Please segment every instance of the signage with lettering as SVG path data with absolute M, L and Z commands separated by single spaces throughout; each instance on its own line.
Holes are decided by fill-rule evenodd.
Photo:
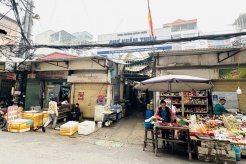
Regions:
M 12 74 L 6 74 L 6 79 L 9 80 L 16 80 L 16 74 L 10 73 Z
M 149 31 L 150 30 L 134 31 L 122 33 L 116 33 L 99 35 L 98 38 L 98 43 L 103 44 L 112 44 L 125 43 L 144 42 L 160 40 L 169 39 L 171 38 L 171 28 L 161 28 L 157 29 L 154 29 L 154 37 L 152 37 Z
M 78 83 L 108 83 L 108 81 L 107 74 L 73 74 L 70 76 L 68 76 L 68 78 L 67 82 Z
M 37 72 L 36 76 L 38 80 L 39 79 L 67 79 L 68 75 L 68 71 L 46 71 L 42 72 Z
M 7 112 L 7 118 L 8 122 L 9 120 L 13 120 L 17 119 L 18 111 L 18 106 L 9 106 Z
M 219 78 L 222 79 L 246 79 L 246 68 L 238 68 L 240 69 L 234 68 L 236 69 L 219 69 Z

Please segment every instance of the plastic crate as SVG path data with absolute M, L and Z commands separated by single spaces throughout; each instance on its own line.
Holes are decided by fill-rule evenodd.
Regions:
M 33 127 L 43 126 L 43 113 L 32 112 L 26 111 L 24 114 L 24 119 L 28 119 L 33 120 L 33 124 L 30 126 Z
M 78 134 L 87 135 L 88 135 L 95 131 L 95 122 L 93 121 L 85 121 L 81 123 L 79 123 L 78 128 Z
M 74 121 L 70 121 L 60 126 L 60 135 L 63 136 L 70 136 L 77 132 L 78 130 L 78 122 Z
M 20 119 L 15 119 L 17 120 L 13 120 L 9 121 L 8 130 L 9 132 L 13 132 L 18 133 L 25 132 L 30 130 L 30 125 L 28 124 L 27 123 L 28 120 Z

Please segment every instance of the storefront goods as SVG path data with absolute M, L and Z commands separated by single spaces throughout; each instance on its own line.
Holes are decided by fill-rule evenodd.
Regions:
M 78 131 L 78 127 L 79 123 L 75 121 L 70 121 L 60 126 L 60 135 L 63 136 L 71 136 Z
M 235 154 L 231 149 L 231 147 L 230 142 L 218 141 L 201 140 L 201 147 L 198 147 L 198 159 L 202 161 L 217 163 L 224 163 L 226 162 L 232 164 L 236 164 L 236 158 Z
M 81 123 L 79 123 L 78 128 L 78 134 L 84 135 L 88 135 L 94 132 L 95 130 L 95 122 L 93 121 L 85 121 Z
M 25 111 L 24 115 L 24 119 L 28 119 L 33 120 L 33 124 L 30 126 L 36 128 L 42 126 L 43 126 L 43 113 L 39 113 L 36 111 Z
M 34 123 L 33 122 L 33 121 L 25 119 L 17 119 L 15 120 L 11 120 L 7 123 L 9 123 L 8 127 L 8 131 L 10 132 L 14 132 L 18 133 L 25 132 L 30 130 L 30 124 Z

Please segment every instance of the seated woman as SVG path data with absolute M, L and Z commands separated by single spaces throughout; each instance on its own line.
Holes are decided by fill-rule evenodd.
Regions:
M 74 106 L 73 104 L 73 107 L 71 111 L 70 118 L 71 121 L 79 121 L 79 117 L 81 114 L 80 110 L 79 105 L 77 102 Z
M 171 122 L 172 120 L 172 115 L 173 115 L 171 110 L 170 108 L 166 106 L 166 102 L 163 100 L 161 100 L 160 105 L 161 105 L 156 111 L 155 116 L 157 119 L 162 121 L 163 122 Z M 170 131 L 168 130 L 162 130 L 162 138 L 167 139 L 169 139 Z M 169 143 L 168 141 L 166 146 L 164 140 L 163 142 L 163 148 L 171 148 L 171 147 Z

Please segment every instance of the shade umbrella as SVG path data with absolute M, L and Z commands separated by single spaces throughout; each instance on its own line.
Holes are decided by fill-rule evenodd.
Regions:
M 143 81 L 139 84 L 135 86 L 135 89 L 142 90 L 156 91 L 167 92 L 179 92 L 192 91 L 196 91 L 208 89 L 212 88 L 213 86 L 210 80 L 208 79 L 196 77 L 185 75 L 167 75 L 163 76 L 160 76 L 156 77 Z M 171 108 L 172 106 L 172 100 L 171 102 Z

